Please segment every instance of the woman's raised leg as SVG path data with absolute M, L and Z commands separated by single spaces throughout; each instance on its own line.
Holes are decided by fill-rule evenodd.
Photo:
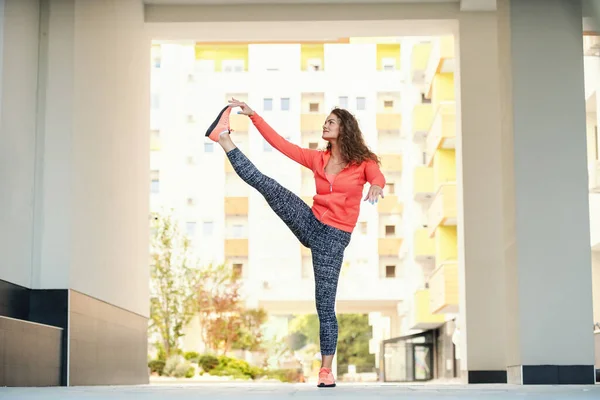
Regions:
M 225 151 L 228 158 L 237 174 L 247 183 L 261 193 L 275 213 L 280 217 L 304 246 L 310 247 L 310 239 L 313 233 L 319 224 L 312 211 L 308 205 L 300 198 L 273 179 L 261 173 L 256 167 L 233 143 L 228 132 L 220 135 L 218 143 L 222 146 Z

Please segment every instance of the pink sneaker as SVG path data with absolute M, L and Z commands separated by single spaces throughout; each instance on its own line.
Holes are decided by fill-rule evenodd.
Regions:
M 229 117 L 232 109 L 230 106 L 225 106 L 221 111 L 217 117 L 208 129 L 205 136 L 210 138 L 213 142 L 218 142 L 221 133 L 226 132 L 230 132 L 230 121 Z
M 335 387 L 336 385 L 334 377 L 330 368 L 321 368 L 319 372 L 318 381 L 318 387 Z

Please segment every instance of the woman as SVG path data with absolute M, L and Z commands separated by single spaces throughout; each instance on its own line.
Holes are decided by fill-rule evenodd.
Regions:
M 261 193 L 275 213 L 282 219 L 304 246 L 311 249 L 315 281 L 315 297 L 320 326 L 320 341 L 322 364 L 319 374 L 318 387 L 335 387 L 335 380 L 331 371 L 332 363 L 337 344 L 338 326 L 335 311 L 335 302 L 338 279 L 345 249 L 350 242 L 351 234 L 357 222 L 364 184 L 368 182 L 372 185 L 364 199 L 374 205 L 383 194 L 385 179 L 380 170 L 378 158 L 366 145 L 356 119 L 347 110 L 335 108 L 324 122 L 322 138 L 329 143 L 325 151 L 302 148 L 289 142 L 278 134 L 255 112 L 245 103 L 232 98 L 206 132 L 206 136 L 221 145 L 236 172 L 242 179 Z M 249 116 L 252 122 L 268 143 L 288 157 L 314 172 L 317 193 L 314 197 L 312 210 L 304 201 L 272 179 L 262 174 L 233 143 L 230 137 L 229 115 L 233 107 L 240 107 L 240 113 Z

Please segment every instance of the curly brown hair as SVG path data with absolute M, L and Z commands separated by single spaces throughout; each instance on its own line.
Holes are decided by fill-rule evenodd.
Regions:
M 369 149 L 365 142 L 357 120 L 353 114 L 346 110 L 336 107 L 330 112 L 340 118 L 340 130 L 338 140 L 340 147 L 341 155 L 344 161 L 350 164 L 360 164 L 365 161 L 372 160 L 380 164 L 380 160 L 378 156 Z M 331 150 L 331 143 L 327 143 L 327 150 Z

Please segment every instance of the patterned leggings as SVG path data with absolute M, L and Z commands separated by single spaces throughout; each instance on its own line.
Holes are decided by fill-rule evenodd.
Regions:
M 322 355 L 333 355 L 336 349 L 338 334 L 338 325 L 335 310 L 335 303 L 338 279 L 343 260 L 344 252 L 350 241 L 351 234 L 320 222 L 314 215 L 310 207 L 300 198 L 271 178 L 261 173 L 237 147 L 226 153 L 235 171 L 243 180 L 262 194 L 271 208 L 285 223 L 304 246 L 311 249 L 315 282 L 315 298 L 317 311 L 320 323 L 320 346 Z

